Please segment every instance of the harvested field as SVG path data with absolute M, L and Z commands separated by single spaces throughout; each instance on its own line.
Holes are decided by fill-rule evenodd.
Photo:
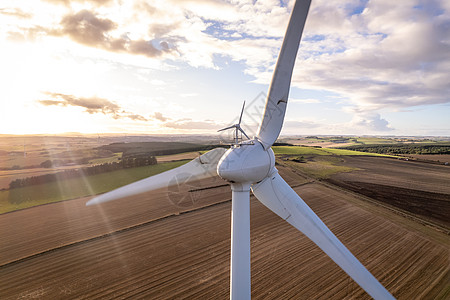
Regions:
M 352 181 L 339 182 L 330 180 L 328 181 L 345 188 L 369 197 L 375 200 L 380 201 L 409 212 L 426 220 L 450 229 L 450 202 L 448 194 L 433 193 L 424 191 L 377 184 L 371 183 Z
M 97 298 L 168 299 L 179 298 L 224 299 L 229 297 L 229 272 L 231 192 L 222 180 L 212 180 L 184 187 L 192 191 L 179 190 L 183 202 L 175 201 L 162 190 L 93 207 L 85 207 L 86 198 L 51 204 L 0 215 L 0 232 L 2 239 L 0 246 L 0 299 L 36 298 L 41 299 L 93 299 Z M 281 174 L 342 241 L 397 299 L 444 299 L 448 297 L 449 255 L 449 237 L 428 228 L 421 226 L 380 207 L 362 201 L 353 195 L 318 183 L 312 183 L 287 169 L 280 168 Z M 251 204 L 252 286 L 253 299 L 338 299 L 347 298 L 370 299 L 368 295 L 307 238 L 252 198 Z M 182 207 L 174 204 L 186 203 Z
M 199 156 L 199 152 L 198 151 L 196 152 L 189 152 L 177 154 L 160 156 L 157 156 L 157 159 L 158 163 L 174 161 L 179 160 L 192 159 L 190 160 L 194 159 Z
M 181 203 L 179 198 L 169 198 L 166 188 L 147 194 L 126 198 L 99 206 L 88 207 L 84 205 L 90 197 L 66 201 L 34 207 L 0 215 L 0 232 L 2 239 L 0 246 L 0 265 L 21 259 L 56 248 L 113 232 L 119 230 L 180 213 L 184 211 L 231 199 L 228 186 L 223 186 L 218 188 L 191 193 Z M 218 178 L 213 178 L 194 185 L 199 188 L 220 185 L 226 183 Z M 187 192 L 183 186 L 180 192 Z M 175 199 L 178 205 L 173 204 Z
M 407 155 L 410 157 L 416 158 L 414 159 L 425 160 L 434 161 L 443 163 L 447 162 L 450 163 L 450 155 L 448 154 L 438 154 L 434 155 L 412 154 Z
M 436 193 L 450 194 L 450 166 L 429 164 L 415 161 L 408 161 L 378 157 L 367 157 L 347 156 L 342 158 L 344 162 L 343 165 L 360 169 L 349 173 L 342 173 L 331 177 L 335 179 L 352 180 L 357 180 L 363 182 L 373 183 L 396 186 L 409 189 L 409 188 Z
M 344 157 L 344 165 L 359 169 L 355 171 L 333 175 L 329 181 L 334 184 L 364 195 L 376 200 L 408 212 L 425 220 L 446 228 L 450 229 L 450 166 L 430 164 L 421 162 L 399 160 L 373 157 Z
M 318 142 L 318 141 L 298 140 L 286 140 L 286 144 L 287 143 L 298 146 L 302 146 L 319 147 L 325 148 L 342 147 L 355 145 L 355 142 L 341 143 L 326 141 L 322 141 Z

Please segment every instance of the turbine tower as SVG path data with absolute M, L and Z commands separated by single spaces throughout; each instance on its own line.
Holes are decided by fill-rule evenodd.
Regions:
M 265 111 L 255 138 L 240 142 L 237 137 L 239 131 L 243 132 L 240 126 L 244 105 L 241 112 L 239 123 L 224 129 L 236 128 L 235 142 L 229 149 L 217 148 L 202 155 L 185 165 L 125 186 L 99 196 L 88 201 L 87 205 L 97 204 L 166 187 L 177 182 L 202 179 L 218 175 L 230 183 L 232 192 L 231 268 L 230 299 L 251 299 L 250 246 L 250 190 L 257 199 L 276 214 L 303 233 L 315 243 L 371 296 L 375 299 L 395 299 L 339 240 L 310 208 L 282 178 L 275 167 L 275 157 L 271 147 L 278 137 L 282 127 L 287 104 L 293 68 L 311 0 L 297 0 L 294 6 L 273 76 L 265 106 Z M 170 180 L 177 176 L 178 181 Z

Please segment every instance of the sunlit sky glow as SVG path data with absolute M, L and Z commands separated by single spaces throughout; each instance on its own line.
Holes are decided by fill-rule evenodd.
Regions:
M 76 132 L 87 133 L 146 133 L 150 134 L 213 133 L 236 120 L 244 99 L 249 105 L 242 121 L 249 134 L 254 134 L 263 103 L 261 93 L 266 93 L 294 1 L 212 0 L 1 0 L 0 8 L 0 133 L 21 134 Z M 337 1 L 313 0 L 296 64 L 283 134 L 309 135 L 313 134 L 450 135 L 450 1 L 442 0 L 343 0 Z

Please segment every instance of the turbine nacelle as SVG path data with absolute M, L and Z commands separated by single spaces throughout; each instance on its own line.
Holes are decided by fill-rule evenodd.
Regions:
M 220 177 L 232 183 L 255 183 L 262 180 L 268 176 L 275 165 L 275 157 L 271 148 L 265 150 L 261 143 L 255 139 L 254 140 L 246 141 L 237 145 L 233 145 L 232 148 L 228 149 L 219 161 L 217 168 L 217 172 Z

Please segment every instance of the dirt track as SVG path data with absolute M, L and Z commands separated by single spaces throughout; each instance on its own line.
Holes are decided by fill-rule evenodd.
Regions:
M 182 207 L 175 206 L 164 190 L 133 198 L 133 203 L 122 200 L 95 207 L 84 208 L 85 198 L 33 208 L 0 216 L 0 233 L 2 237 L 0 248 L 0 299 L 17 299 L 38 298 L 45 299 L 104 298 L 160 299 L 177 298 L 226 299 L 229 293 L 230 212 L 231 206 L 229 186 L 201 190 L 189 193 L 195 197 L 184 199 Z M 397 299 L 434 299 L 440 294 L 441 299 L 445 299 L 444 291 L 448 293 L 449 259 L 449 237 L 441 235 L 436 239 L 426 235 L 427 229 L 414 230 L 418 225 L 380 208 L 360 201 L 351 194 L 327 187 L 319 183 L 311 183 L 287 170 L 280 170 L 282 175 L 295 189 L 330 228 Z M 309 240 L 252 198 L 251 204 L 252 296 L 256 299 L 338 299 L 347 298 L 370 299 L 370 297 Z M 202 188 L 214 185 L 223 185 L 222 181 L 208 181 L 188 189 Z M 208 205 L 208 207 L 177 215 L 181 211 Z M 124 228 L 129 229 L 101 237 L 96 237 Z

